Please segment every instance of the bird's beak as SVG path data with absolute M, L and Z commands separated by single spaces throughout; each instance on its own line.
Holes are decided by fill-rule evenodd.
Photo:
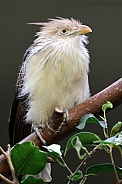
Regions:
M 79 35 L 83 35 L 86 34 L 93 31 L 92 30 L 90 27 L 89 27 L 85 25 L 81 25 L 80 28 L 75 32 Z

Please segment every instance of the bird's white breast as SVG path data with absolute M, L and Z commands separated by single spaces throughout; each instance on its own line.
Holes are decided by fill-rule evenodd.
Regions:
M 26 114 L 27 121 L 30 121 L 38 125 L 43 124 L 49 119 L 53 112 L 54 108 L 59 106 L 65 109 L 70 109 L 85 100 L 89 95 L 88 77 L 87 74 L 88 72 L 89 56 L 86 49 L 82 43 L 78 43 L 75 39 L 70 39 L 66 41 L 61 40 L 52 42 L 48 45 L 44 47 L 38 44 L 38 51 L 34 50 L 28 59 L 26 70 L 26 74 L 24 80 L 24 85 L 22 91 L 22 95 L 29 94 L 29 107 L 27 115 Z

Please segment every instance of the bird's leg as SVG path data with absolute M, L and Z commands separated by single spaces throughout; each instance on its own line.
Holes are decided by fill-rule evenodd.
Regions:
M 59 132 L 61 128 L 64 123 L 64 122 L 68 122 L 68 110 L 66 109 L 64 109 L 60 107 L 56 107 L 55 110 L 57 113 L 63 113 L 63 120 L 61 124 L 58 128 L 59 129 L 54 132 Z M 38 128 L 40 127 L 43 128 L 42 124 L 41 126 L 37 126 L 32 124 L 32 130 L 34 130 L 38 137 L 44 145 L 45 143 L 46 145 L 46 142 L 41 135 Z M 52 130 L 49 126 L 47 127 L 50 128 Z
M 45 143 L 46 145 L 46 142 L 42 137 L 40 133 L 38 128 L 40 128 L 35 125 L 32 125 L 32 129 L 34 130 L 38 137 L 44 145 Z

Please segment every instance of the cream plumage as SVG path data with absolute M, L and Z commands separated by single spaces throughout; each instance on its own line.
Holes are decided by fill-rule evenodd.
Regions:
M 58 18 L 56 19 L 51 19 L 46 23 L 31 23 L 41 26 L 40 30 L 37 34 L 37 38 L 31 46 L 26 52 L 24 61 L 20 69 L 20 70 L 17 82 L 16 100 L 18 105 L 13 105 L 13 110 L 19 111 L 19 108 L 23 107 L 22 114 L 22 119 L 20 113 L 18 118 L 14 116 L 15 123 L 11 123 L 13 120 L 13 112 L 10 117 L 10 130 L 12 131 L 12 126 L 17 126 L 17 119 L 33 124 L 34 127 L 38 127 L 43 126 L 48 120 L 51 116 L 53 112 L 55 107 L 61 107 L 65 111 L 66 109 L 70 109 L 79 104 L 89 97 L 88 70 L 89 72 L 89 55 L 87 50 L 84 44 L 87 44 L 87 37 L 83 35 L 91 31 L 90 28 L 75 20 L 73 18 L 69 19 Z M 12 142 L 17 137 L 15 132 L 10 133 L 10 138 Z M 23 134 L 22 138 L 27 134 Z
M 38 38 L 35 40 L 33 45 L 29 48 L 29 52 L 28 56 L 23 64 L 26 70 L 21 72 L 24 73 L 22 88 L 20 90 L 20 97 L 28 94 L 29 101 L 28 102 L 29 108 L 26 117 L 27 122 L 33 122 L 37 126 L 41 126 L 49 119 L 53 112 L 55 107 L 59 106 L 63 109 L 70 109 L 85 100 L 89 95 L 88 77 L 87 75 L 88 71 L 89 57 L 87 50 L 84 46 L 84 43 L 87 43 L 86 37 L 82 35 L 84 28 L 90 31 L 90 29 L 80 24 L 73 19 L 57 19 L 41 25 L 45 26 L 41 30 L 38 34 Z M 63 34 L 63 30 L 67 31 Z

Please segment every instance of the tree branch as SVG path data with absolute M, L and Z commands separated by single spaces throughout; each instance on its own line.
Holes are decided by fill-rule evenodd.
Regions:
M 106 103 L 106 101 L 110 101 L 113 103 L 114 107 L 122 103 L 122 78 L 120 78 L 120 79 L 111 85 L 95 95 L 90 98 L 74 108 L 69 111 L 69 118 L 68 123 L 64 121 L 64 113 L 62 112 L 58 112 L 54 111 L 53 115 L 50 120 L 46 126 L 44 130 L 40 129 L 40 132 L 45 141 L 46 141 L 47 145 L 58 142 L 66 137 L 75 131 L 75 127 L 79 121 L 81 117 L 85 115 L 86 114 L 91 113 L 95 115 L 95 116 L 99 114 L 100 114 L 101 108 L 104 103 Z M 0 155 L 0 173 L 4 175 L 5 176 L 9 176 L 10 174 L 10 170 L 8 164 L 4 155 Z M 32 141 L 38 146 L 41 148 L 42 144 L 35 133 L 34 131 L 32 134 L 31 134 L 23 140 L 20 142 L 22 143 L 26 141 Z M 60 126 L 60 130 L 58 130 L 59 128 Z

